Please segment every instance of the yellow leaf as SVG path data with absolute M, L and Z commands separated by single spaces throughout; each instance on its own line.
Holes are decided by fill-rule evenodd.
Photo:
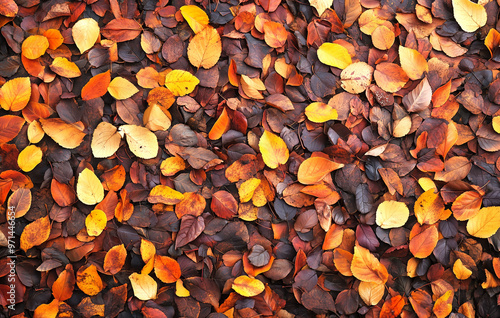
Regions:
M 366 305 L 370 306 L 374 306 L 378 304 L 382 298 L 385 292 L 385 285 L 371 282 L 365 282 L 361 281 L 358 288 L 359 290 L 359 294 L 361 298 L 365 303 Z
M 333 108 L 330 104 L 328 104 L 321 102 L 313 102 L 305 108 L 305 113 L 308 119 L 313 122 L 318 123 L 323 123 L 330 120 L 334 120 L 338 118 L 337 110 Z
M 240 200 L 241 203 L 247 202 L 251 200 L 253 196 L 255 191 L 260 184 L 261 180 L 257 178 L 250 178 L 242 183 L 238 189 Z
M 186 71 L 180 70 L 173 70 L 167 74 L 165 78 L 165 86 L 176 96 L 183 96 L 188 94 L 192 92 L 199 83 L 199 79 L 194 76 L 190 73 Z
M 28 172 L 33 170 L 42 160 L 42 156 L 43 156 L 42 150 L 38 147 L 34 145 L 29 145 L 19 153 L 18 159 L 17 161 L 19 166 L 24 172 Z
M 40 245 L 46 241 L 50 237 L 51 226 L 48 214 L 47 216 L 40 218 L 33 222 L 25 226 L 21 235 L 20 240 L 20 246 L 22 250 L 26 251 L 32 247 Z
M 92 210 L 90 214 L 86 217 L 85 223 L 88 235 L 91 236 L 99 236 L 105 228 L 107 223 L 107 219 L 106 214 L 101 210 L 99 210 L 95 209 L 97 210 Z
M 487 20 L 487 13 L 485 8 L 481 5 L 468 0 L 452 0 L 453 11 L 454 15 L 456 21 L 465 32 L 473 32 L 482 27 L 486 24 Z
M 123 125 L 119 127 L 119 133 L 126 135 L 126 140 L 132 153 L 136 156 L 143 159 L 150 159 L 155 158 L 158 154 L 159 147 L 157 138 L 155 134 L 148 129 L 144 127 L 133 125 Z
M 194 32 L 196 34 L 203 30 L 209 23 L 209 18 L 207 14 L 202 9 L 197 6 L 193 5 L 184 5 L 180 9 L 182 15 Z
M 370 84 L 372 80 L 374 70 L 372 66 L 364 62 L 356 62 L 346 67 L 341 73 L 341 87 L 348 92 L 352 94 L 359 94 L 365 91 Z
M 126 99 L 131 97 L 139 91 L 132 83 L 125 79 L 121 77 L 115 77 L 109 84 L 108 89 L 107 89 L 111 96 L 115 98 L 117 100 L 121 100 Z
M 380 263 L 378 259 L 367 249 L 358 245 L 354 246 L 354 253 L 351 265 L 351 269 L 353 276 L 362 281 L 367 282 L 371 282 L 381 284 L 385 284 L 388 278 L 388 274 L 387 270 L 384 265 Z
M 176 288 L 175 293 L 177 297 L 189 297 L 190 295 L 190 291 L 185 288 L 181 279 L 178 279 L 176 282 Z
M 277 168 L 281 164 L 285 164 L 288 160 L 289 156 L 289 152 L 287 147 L 284 141 L 278 136 L 266 130 L 265 130 L 259 141 L 259 149 L 262 155 L 263 161 L 269 168 L 273 169 Z
M 453 290 L 450 290 L 437 299 L 433 307 L 433 312 L 437 318 L 445 318 L 451 313 L 452 309 L 453 294 L 454 294 Z
M 490 207 L 486 207 L 481 209 L 478 214 L 469 219 L 467 226 L 467 232 L 472 235 L 479 238 L 489 238 L 497 232 L 500 227 L 500 207 L 496 206 L 492 206 Z
M 31 83 L 29 77 L 20 77 L 11 80 L 5 83 L 0 89 L 0 104 L 3 109 L 13 111 L 13 112 L 21 110 L 26 107 L 30 99 L 31 95 Z
M 147 200 L 151 203 L 160 203 L 168 205 L 172 205 L 176 204 L 180 202 L 184 199 L 184 195 L 181 193 L 167 186 L 161 185 L 156 185 L 150 192 Z
M 164 131 L 170 128 L 171 124 L 171 116 L 169 112 L 163 107 L 158 104 L 154 104 L 149 106 L 144 113 L 143 118 L 143 123 L 145 127 L 153 131 Z
M 185 161 L 182 158 L 175 156 L 174 157 L 170 157 L 166 159 L 162 162 L 160 166 L 161 172 L 164 176 L 172 176 L 176 174 L 176 173 L 185 169 L 186 167 Z
M 49 41 L 45 36 L 41 35 L 31 35 L 23 41 L 22 46 L 22 55 L 28 59 L 36 59 L 44 55 L 46 51 L 49 47 Z
M 91 18 L 86 18 L 80 20 L 75 23 L 72 29 L 72 33 L 73 39 L 81 54 L 82 54 L 89 49 L 92 48 L 98 39 L 100 34 L 100 29 L 98 25 L 97 21 Z
M 151 242 L 147 240 L 143 239 L 141 239 L 141 243 L 140 250 L 141 256 L 144 262 L 145 263 L 146 263 L 156 255 L 156 249 L 155 245 Z
M 94 296 L 104 289 L 104 285 L 95 265 L 91 264 L 91 265 L 85 268 L 84 266 L 80 267 L 76 274 L 76 282 L 79 289 L 83 292 L 89 296 Z
M 156 298 L 157 290 L 157 284 L 155 280 L 147 274 L 142 274 L 134 273 L 129 276 L 135 297 L 139 299 L 144 301 Z
M 500 116 L 494 116 L 492 119 L 492 123 L 493 129 L 494 129 L 496 133 L 500 134 Z
M 428 70 L 428 65 L 427 61 L 421 54 L 421 53 L 416 50 L 402 46 L 399 46 L 399 53 L 401 66 L 410 79 L 415 80 L 421 79 Z
M 81 72 L 77 65 L 73 62 L 69 61 L 67 58 L 63 57 L 56 57 L 50 66 L 50 69 L 55 73 L 63 77 L 70 78 L 75 78 L 81 76 Z
M 94 131 L 91 144 L 92 152 L 95 158 L 106 158 L 111 156 L 118 150 L 122 138 L 120 134 L 117 132 L 117 128 L 111 124 L 106 122 L 101 122 Z
M 258 295 L 265 290 L 265 285 L 260 280 L 246 276 L 247 275 L 243 275 L 236 278 L 233 282 L 232 287 L 236 292 L 242 296 L 247 297 L 253 297 Z
M 32 143 L 37 143 L 42 140 L 45 134 L 40 123 L 39 122 L 35 120 L 30 123 L 28 127 L 27 132 L 28 140 Z
M 333 3 L 333 0 L 309 0 L 310 5 L 314 7 L 318 13 L 318 16 L 322 16 L 325 10 L 331 7 Z
M 187 55 L 188 53 L 188 58 L 191 64 L 196 67 L 201 67 L 208 69 L 216 65 L 218 61 L 221 54 L 222 50 L 221 40 L 218 32 L 212 27 L 208 26 L 200 32 L 195 35 L 191 40 L 188 46 Z
M 444 213 L 444 203 L 439 194 L 432 189 L 425 192 L 419 196 L 415 203 L 414 208 L 415 215 L 417 218 L 417 220 L 421 225 L 426 224 L 433 224 L 440 220 L 441 214 Z
M 317 51 L 318 59 L 324 64 L 342 69 L 344 69 L 352 63 L 352 60 L 347 49 L 339 44 L 333 43 L 329 43 L 325 42 L 319 47 Z
M 436 193 L 438 190 L 438 189 L 433 180 L 427 177 L 421 177 L 423 178 L 419 178 L 418 182 L 421 187 L 424 191 L 427 191 L 433 189 Z
M 464 280 L 468 278 L 469 278 L 472 273 L 472 271 L 466 267 L 464 266 L 463 262 L 459 259 L 457 259 L 454 264 L 453 267 L 453 272 L 457 278 L 457 279 Z
M 402 227 L 405 224 L 409 217 L 409 210 L 405 203 L 391 200 L 382 202 L 378 207 L 376 213 L 376 222 L 381 228 L 386 229 Z
M 46 119 L 40 118 L 39 120 L 45 133 L 51 137 L 54 141 L 62 147 L 68 149 L 73 149 L 79 146 L 83 140 L 86 134 L 81 131 L 75 124 L 69 124 L 65 122 L 59 118 L 52 118 Z
M 79 200 L 83 203 L 87 205 L 92 205 L 96 204 L 100 202 L 104 199 L 104 189 L 99 179 L 91 169 L 85 168 L 79 175 L 77 185 L 77 196 Z

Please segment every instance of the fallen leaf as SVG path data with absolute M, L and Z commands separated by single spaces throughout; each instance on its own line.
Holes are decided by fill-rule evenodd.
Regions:
M 253 297 L 258 295 L 265 290 L 265 286 L 260 280 L 243 275 L 238 277 L 233 281 L 232 288 L 239 294 L 245 297 Z
M 278 136 L 266 130 L 265 130 L 259 141 L 259 149 L 262 155 L 263 160 L 266 165 L 271 169 L 275 169 L 281 164 L 285 165 L 288 160 L 289 156 L 289 152 L 287 147 L 284 141 Z
M 222 50 L 222 46 L 220 37 L 218 32 L 213 28 L 208 26 L 194 36 L 189 43 L 187 52 L 190 63 L 197 68 L 202 67 L 206 69 L 212 68 L 219 60 Z
M 73 40 L 78 48 L 81 54 L 82 54 L 94 46 L 100 35 L 100 29 L 97 21 L 91 18 L 85 18 L 81 19 L 74 24 L 72 28 L 72 34 Z
M 96 204 L 100 202 L 104 199 L 104 189 L 99 179 L 91 169 L 85 168 L 79 175 L 76 190 L 78 199 L 83 203 L 87 205 L 92 205 Z
M 320 61 L 324 64 L 342 69 L 344 69 L 349 66 L 352 62 L 351 57 L 347 49 L 341 45 L 336 43 L 323 43 L 318 49 L 317 54 Z

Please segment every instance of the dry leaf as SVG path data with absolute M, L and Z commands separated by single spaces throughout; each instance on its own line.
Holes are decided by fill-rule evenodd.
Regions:
M 86 18 L 78 21 L 73 25 L 72 29 L 72 33 L 73 39 L 81 54 L 82 54 L 94 46 L 100 35 L 100 29 L 98 25 L 97 21 L 91 18 Z
M 109 123 L 105 122 L 101 122 L 94 131 L 91 144 L 92 152 L 95 158 L 106 158 L 112 156 L 118 149 L 120 145 L 122 137 L 118 132 L 116 127 Z
M 148 159 L 155 158 L 158 154 L 159 147 L 158 142 L 156 135 L 146 128 L 134 125 L 121 125 L 118 130 L 120 134 L 125 135 L 128 146 L 132 153 L 138 157 L 144 159 Z
M 11 80 L 5 83 L 0 89 L 0 104 L 3 109 L 8 111 L 9 110 L 14 112 L 21 110 L 27 106 L 31 96 L 31 83 L 29 77 L 20 77 Z
M 288 160 L 289 156 L 289 152 L 287 147 L 284 141 L 278 136 L 266 130 L 265 130 L 259 141 L 259 149 L 262 155 L 263 160 L 266 165 L 267 166 L 272 169 L 275 169 L 281 164 L 285 165 Z
M 194 76 L 190 73 L 182 70 L 173 70 L 167 74 L 165 80 L 165 86 L 172 92 L 174 96 L 183 96 L 188 94 L 192 92 L 199 83 L 200 81 Z
M 77 196 L 79 200 L 83 203 L 87 205 L 94 205 L 100 202 L 104 199 L 104 189 L 99 179 L 91 169 L 85 168 L 79 175 L 77 185 Z
M 180 12 L 196 35 L 203 30 L 209 23 L 209 18 L 206 13 L 202 9 L 197 6 L 193 5 L 185 5 L 180 8 Z
M 468 0 L 452 0 L 453 9 L 453 13 L 456 21 L 465 32 L 475 32 L 479 28 L 483 27 L 487 21 L 487 16 L 486 9 L 481 5 Z
M 377 225 L 384 229 L 396 228 L 401 227 L 405 224 L 409 217 L 409 210 L 405 203 L 391 200 L 382 202 L 378 207 L 376 213 L 376 221 Z
M 232 287 L 236 292 L 242 296 L 247 297 L 253 297 L 258 295 L 265 290 L 265 286 L 260 280 L 243 275 L 236 278 L 233 282 Z
M 107 90 L 109 92 L 111 96 L 118 100 L 123 100 L 131 97 L 140 91 L 132 84 L 132 83 L 125 79 L 121 77 L 115 77 L 109 84 Z
M 42 160 L 43 154 L 42 149 L 34 145 L 29 145 L 19 153 L 18 159 L 17 161 L 19 166 L 24 172 L 28 172 L 33 170 Z
M 317 54 L 320 61 L 324 64 L 342 69 L 344 69 L 349 66 L 352 62 L 351 57 L 347 49 L 341 45 L 336 43 L 323 43 L 318 49 Z
M 202 67 L 206 69 L 212 68 L 219 60 L 222 50 L 221 40 L 217 30 L 209 26 L 208 26 L 194 36 L 189 43 L 187 52 L 190 63 L 197 68 Z

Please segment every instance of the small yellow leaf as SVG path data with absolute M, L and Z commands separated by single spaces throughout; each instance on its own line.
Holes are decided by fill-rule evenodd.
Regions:
M 100 202 L 104 199 L 104 189 L 99 179 L 91 169 L 85 168 L 79 175 L 77 185 L 77 196 L 79 200 L 83 203 L 87 205 L 92 205 L 96 204 Z
M 73 25 L 72 29 L 72 33 L 73 39 L 81 54 L 82 54 L 89 49 L 92 48 L 98 39 L 100 34 L 100 29 L 98 25 L 97 21 L 91 18 L 86 18 L 78 21 Z
M 19 153 L 18 160 L 18 164 L 21 169 L 25 172 L 28 172 L 33 170 L 42 160 L 43 153 L 42 152 L 41 148 L 38 147 L 34 145 L 29 145 Z
M 175 293 L 177 297 L 189 297 L 190 295 L 190 291 L 185 288 L 181 279 L 178 279 L 176 282 L 176 288 Z
M 94 296 L 104 289 L 104 285 L 95 265 L 91 264 L 90 266 L 86 267 L 80 267 L 76 274 L 76 282 L 79 289 L 86 294 L 90 296 Z
M 155 299 L 157 294 L 157 284 L 155 280 L 150 276 L 146 274 L 133 273 L 129 277 L 134 292 L 134 296 L 141 300 L 146 301 L 146 300 Z
M 313 122 L 318 123 L 323 123 L 330 120 L 334 120 L 338 118 L 337 110 L 333 108 L 330 104 L 328 104 L 321 102 L 313 102 L 305 108 L 305 113 L 308 119 Z
M 67 58 L 63 57 L 56 57 L 50 66 L 50 69 L 55 73 L 63 77 L 70 78 L 75 78 L 81 76 L 81 72 L 77 65 L 73 62 L 69 61 Z
M 115 77 L 109 84 L 108 89 L 107 89 L 111 96 L 118 100 L 121 100 L 126 99 L 131 97 L 139 91 L 132 83 L 124 78 L 120 77 Z
M 42 140 L 45 134 L 39 121 L 35 120 L 29 124 L 27 131 L 28 140 L 32 143 L 37 143 Z
M 457 259 L 454 264 L 453 267 L 453 272 L 457 278 L 457 279 L 464 280 L 468 278 L 469 278 L 472 273 L 472 271 L 466 267 L 464 266 L 463 262 L 459 259 Z
M 159 147 L 158 144 L 158 140 L 155 134 L 148 129 L 144 127 L 133 125 L 123 125 L 119 127 L 119 133 L 126 135 L 126 140 L 131 151 L 134 155 L 140 158 L 145 159 L 150 159 L 155 158 L 158 154 Z
M 22 46 L 22 55 L 28 59 L 36 59 L 44 55 L 46 51 L 49 47 L 49 41 L 45 36 L 41 35 L 31 35 L 23 41 Z
M 170 157 L 166 159 L 162 162 L 160 166 L 161 172 L 164 176 L 172 176 L 176 174 L 176 173 L 185 169 L 186 167 L 185 161 L 182 158 L 175 156 L 174 157 Z
M 276 169 L 280 164 L 285 164 L 288 160 L 289 156 L 289 152 L 287 147 L 284 141 L 278 136 L 266 130 L 265 130 L 259 141 L 259 148 L 264 162 L 268 167 L 272 169 Z
M 209 23 L 209 18 L 205 11 L 197 6 L 193 5 L 185 5 L 180 8 L 180 12 L 191 28 L 194 32 L 196 34 L 203 30 Z
M 376 222 L 381 228 L 386 229 L 402 227 L 405 224 L 409 217 L 409 210 L 405 203 L 391 200 L 382 202 L 378 207 L 376 213 Z
M 180 70 L 173 70 L 167 74 L 165 78 L 165 86 L 176 96 L 183 96 L 188 94 L 192 92 L 199 83 L 199 79 L 190 73 L 186 71 Z
M 253 196 L 255 191 L 260 184 L 261 180 L 257 178 L 250 178 L 250 179 L 243 182 L 238 189 L 240 200 L 241 203 L 247 202 L 251 200 Z
M 184 195 L 181 193 L 167 186 L 161 185 L 156 185 L 150 192 L 148 199 L 149 203 L 160 203 L 168 205 L 172 205 L 176 204 L 180 202 L 184 199 Z
M 258 295 L 265 290 L 265 285 L 260 280 L 246 276 L 247 275 L 243 275 L 236 278 L 233 283 L 232 287 L 236 292 L 242 296 L 247 297 L 253 297 Z
M 91 236 L 99 236 L 105 228 L 107 223 L 107 219 L 106 214 L 101 210 L 99 210 L 95 209 L 97 210 L 92 210 L 90 214 L 86 217 L 85 223 L 88 235 Z
M 317 54 L 320 61 L 324 64 L 342 69 L 344 69 L 352 63 L 352 60 L 347 49 L 341 45 L 336 43 L 330 43 L 324 42 L 318 49 Z

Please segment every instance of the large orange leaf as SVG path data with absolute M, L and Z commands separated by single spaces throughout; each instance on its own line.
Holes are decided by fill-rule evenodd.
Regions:
M 36 59 L 45 54 L 46 51 L 49 47 L 49 40 L 45 36 L 41 35 L 32 35 L 26 38 L 22 44 L 22 53 L 26 58 L 31 59 Z
M 434 189 L 430 189 L 419 196 L 419 197 L 415 203 L 414 210 L 417 221 L 421 224 L 433 224 L 440 220 L 441 216 L 444 211 L 444 203 L 438 192 L 437 194 Z
M 410 235 L 410 239 L 409 248 L 411 253 L 417 258 L 425 258 L 431 255 L 433 251 L 437 244 L 439 238 L 439 234 L 436 226 L 430 226 L 423 231 L 419 224 L 415 224 Z M 415 231 L 419 234 L 412 235 Z
M 385 301 L 380 312 L 380 317 L 394 318 L 398 317 L 401 313 L 403 308 L 405 305 L 405 300 L 402 295 L 397 295 L 392 297 L 387 301 Z
M 54 296 L 54 298 L 60 301 L 64 301 L 72 297 L 75 283 L 76 282 L 74 273 L 73 268 L 71 264 L 67 264 L 64 270 L 60 273 L 58 277 L 52 286 L 52 293 Z
M 433 307 L 433 312 L 436 316 L 438 318 L 445 318 L 451 313 L 452 309 L 453 296 L 454 294 L 453 290 L 449 290 L 436 300 L 436 301 Z
M 206 69 L 212 68 L 219 60 L 222 50 L 222 46 L 220 37 L 218 32 L 212 27 L 208 26 L 194 36 L 189 43 L 187 52 L 189 60 L 193 66 L 198 67 L 202 67 Z
M 377 65 L 374 73 L 374 77 L 377 85 L 385 91 L 389 93 L 394 93 L 400 90 L 408 82 L 409 78 L 403 69 L 399 65 L 392 63 L 384 62 Z
M 288 160 L 289 156 L 289 152 L 287 147 L 284 141 L 278 136 L 266 130 L 265 130 L 259 141 L 259 148 L 264 162 L 269 168 L 273 169 L 277 168 L 281 164 L 285 164 Z
M 322 157 L 311 157 L 302 162 L 299 167 L 297 175 L 298 181 L 304 184 L 314 184 L 320 182 L 326 175 L 335 170 L 343 167 L 343 165 Z
M 127 252 L 124 246 L 124 244 L 120 244 L 112 247 L 106 254 L 104 260 L 103 269 L 107 272 L 111 273 L 113 275 L 119 273 L 125 263 L 127 255 Z
M 181 274 L 181 269 L 179 263 L 175 259 L 165 256 L 155 255 L 154 268 L 156 276 L 164 283 L 174 283 L 180 278 Z
M 11 80 L 5 83 L 0 89 L 0 104 L 3 109 L 13 111 L 13 112 L 21 110 L 27 106 L 31 96 L 31 83 L 29 77 L 20 77 Z
M 35 309 L 34 313 L 33 318 L 55 318 L 58 316 L 59 310 L 59 305 L 60 301 L 58 299 L 54 299 L 48 304 L 41 304 Z
M 16 137 L 21 130 L 22 126 L 24 125 L 25 121 L 24 119 L 18 116 L 10 115 L 0 116 L 0 143 L 6 143 L 10 141 Z
M 4 0 L 0 1 L 0 15 L 11 18 L 15 17 L 19 10 L 18 6 L 14 0 Z
M 103 290 L 105 286 L 101 278 L 98 273 L 95 265 L 92 264 L 88 266 L 83 266 L 78 269 L 76 276 L 76 282 L 79 289 L 86 294 L 90 296 L 94 296 Z
M 47 216 L 40 218 L 33 222 L 25 226 L 21 235 L 20 240 L 20 246 L 22 250 L 26 251 L 32 247 L 40 245 L 46 241 L 49 237 L 51 230 L 51 225 L 48 214 Z
M 264 29 L 264 39 L 267 45 L 273 48 L 282 48 L 285 44 L 287 39 L 288 33 L 284 26 L 280 23 L 272 21 L 264 22 L 263 31 Z
M 183 200 L 178 203 L 175 208 L 175 212 L 179 220 L 183 215 L 190 214 L 196 216 L 200 216 L 203 212 L 206 206 L 206 201 L 204 197 L 198 193 L 194 192 L 185 192 Z
M 479 213 L 481 207 L 483 196 L 479 192 L 475 191 L 466 191 L 458 196 L 453 203 L 451 208 L 456 219 L 460 221 L 465 221 L 473 217 Z
M 388 274 L 387 270 L 384 265 L 380 263 L 378 259 L 367 249 L 358 245 L 354 246 L 354 252 L 352 261 L 351 265 L 351 269 L 353 276 L 362 281 L 367 282 L 371 282 L 381 284 L 385 284 L 388 279 Z
M 105 72 L 96 75 L 89 80 L 82 89 L 81 96 L 84 101 L 89 100 L 100 97 L 106 94 L 108 90 L 109 85 L 111 81 L 110 71 L 109 70 Z

